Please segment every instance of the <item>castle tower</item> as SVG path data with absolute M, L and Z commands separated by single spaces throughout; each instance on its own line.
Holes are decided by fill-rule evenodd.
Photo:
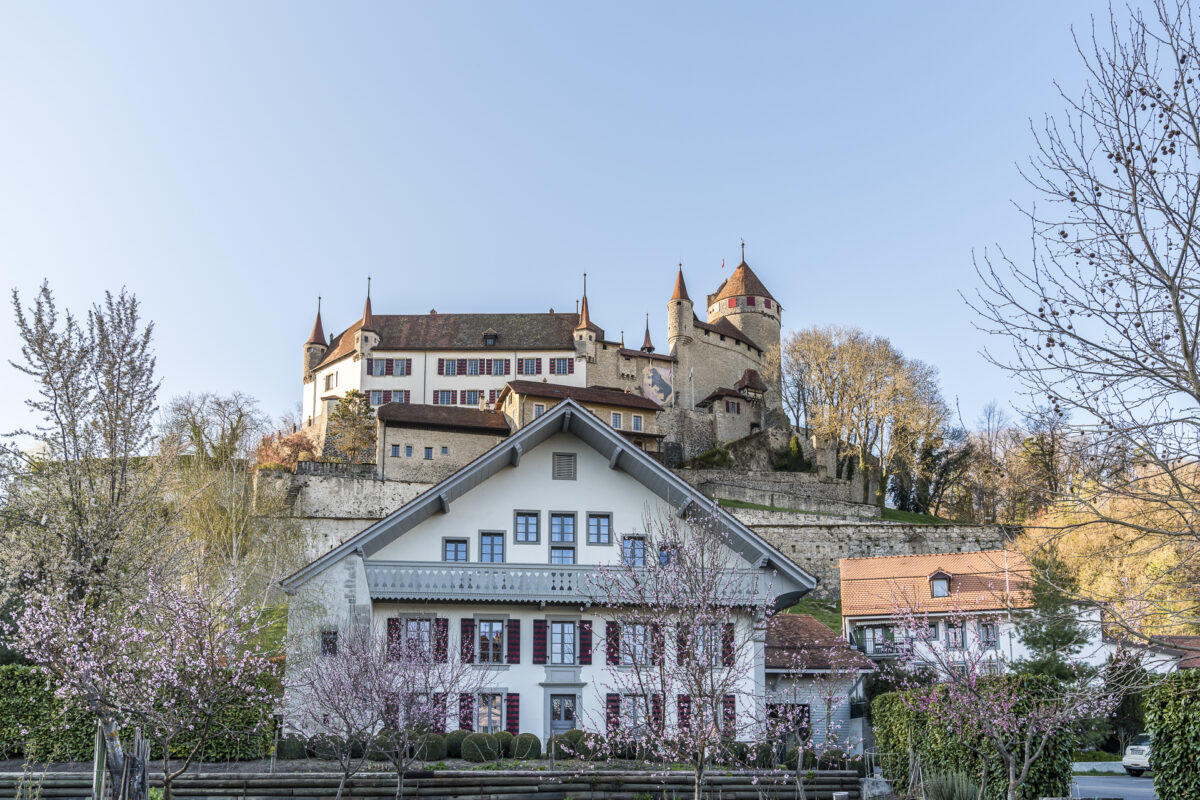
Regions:
M 641 349 L 642 352 L 649 353 L 653 353 L 655 349 L 652 343 L 649 326 L 648 313 L 646 314 L 646 323 L 644 340 Z
M 686 345 L 692 341 L 694 313 L 693 304 L 688 294 L 680 263 L 673 293 L 668 303 L 668 348 L 674 356 L 677 344 Z
M 707 317 L 710 324 L 716 324 L 722 317 L 742 332 L 765 353 L 780 345 L 781 331 L 781 307 L 762 282 L 745 261 L 743 243 L 743 259 L 727 280 L 723 282 L 716 292 L 708 297 Z
M 573 334 L 575 345 L 575 350 L 578 355 L 584 356 L 589 363 L 595 363 L 597 356 L 597 341 L 604 338 L 604 330 L 591 321 L 586 290 L 586 273 L 584 273 L 583 295 L 581 300 L 578 323 L 575 328 Z
M 361 355 L 365 355 L 378 346 L 380 338 L 375 326 L 370 295 L 370 284 L 371 280 L 368 276 L 367 293 L 361 325 L 355 335 L 355 341 L 356 351 Z
M 303 365 L 302 372 L 304 383 L 309 380 L 313 369 L 319 364 L 326 354 L 328 347 L 323 329 L 320 306 L 321 299 L 319 296 L 317 313 L 310 337 L 303 346 Z

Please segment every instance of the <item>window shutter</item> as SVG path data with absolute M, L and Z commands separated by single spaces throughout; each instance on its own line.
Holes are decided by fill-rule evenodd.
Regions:
M 734 656 L 735 632 L 733 623 L 724 623 L 722 633 L 722 665 L 728 667 L 733 666 L 734 660 Z
M 471 693 L 459 693 L 459 728 L 463 730 L 473 730 L 473 724 L 474 698 Z
M 403 401 L 406 405 L 411 402 L 410 397 L 410 390 L 404 390 L 404 397 Z
M 447 714 L 446 697 L 446 693 L 435 693 L 433 696 L 433 712 L 435 720 L 434 730 L 440 733 L 445 732 Z
M 484 367 L 483 374 L 489 375 L 493 375 L 493 360 L 489 358 L 484 360 Z
M 723 719 L 722 730 L 725 736 L 732 736 L 736 727 L 736 699 L 734 694 L 726 694 L 723 698 Z
M 465 663 L 474 663 L 475 659 L 475 643 L 474 639 L 475 623 L 474 619 L 465 617 L 460 620 L 460 658 Z
M 519 693 L 507 693 L 505 700 L 505 730 L 515 736 L 519 734 L 520 712 L 520 708 Z
M 575 359 L 572 357 L 568 357 L 567 361 L 567 365 L 568 369 L 567 370 L 568 374 L 574 374 L 574 365 Z
M 532 664 L 545 664 L 547 660 L 547 620 L 533 620 L 533 643 Z
M 579 624 L 579 663 L 582 665 L 591 665 L 592 661 L 593 639 L 592 620 L 581 620 Z
M 535 361 L 535 370 L 534 374 L 542 374 L 542 359 L 538 357 Z
M 445 361 L 442 357 L 437 360 L 437 375 L 444 375 L 445 365 Z
M 620 695 L 617 693 L 606 693 L 605 710 L 606 726 L 609 736 L 615 734 L 618 729 L 620 720 Z
M 662 700 L 662 695 L 658 693 L 651 694 L 651 719 L 655 729 L 661 731 L 664 726 L 664 712 Z
M 503 375 L 509 375 L 511 372 L 511 359 L 505 359 L 503 367 Z
M 457 359 L 457 374 L 462 375 L 467 374 L 467 359 Z
M 492 389 L 493 390 L 489 390 L 488 401 L 490 403 L 494 403 L 496 399 L 496 390 Z
M 680 624 L 677 633 L 677 664 L 681 665 L 687 663 L 691 660 L 689 631 L 685 625 Z
M 517 359 L 517 375 L 524 375 L 524 359 Z
M 663 664 L 663 660 L 665 647 L 665 639 L 661 623 L 652 623 L 651 628 L 651 664 L 656 666 Z
M 548 371 L 550 375 L 556 374 L 556 358 L 550 358 L 549 360 Z
M 394 360 L 389 358 L 385 360 L 385 375 L 390 376 L 394 375 Z
M 398 660 L 402 643 L 402 619 L 397 617 L 392 617 L 387 619 L 386 637 L 387 645 L 387 656 L 389 661 L 393 661 Z M 396 718 L 398 719 L 398 709 Z
M 433 404 L 440 404 L 440 393 L 438 390 L 434 390 L 433 395 Z
M 382 397 L 383 403 L 388 403 L 392 402 L 392 390 L 383 390 Z
M 448 618 L 438 617 L 433 620 L 433 650 L 435 662 L 440 663 L 446 663 L 448 656 Z
M 605 625 L 606 651 L 606 665 L 616 665 L 620 664 L 620 624 L 613 621 L 608 621 Z
M 506 658 L 508 664 L 520 664 L 521 632 L 521 624 L 520 619 L 508 619 L 507 626 L 507 651 Z
M 678 724 L 681 730 L 687 730 L 690 726 L 690 722 L 691 700 L 689 695 L 678 695 L 677 700 L 677 710 Z
M 368 358 L 366 361 L 366 369 L 367 375 L 373 375 L 373 363 L 374 359 Z

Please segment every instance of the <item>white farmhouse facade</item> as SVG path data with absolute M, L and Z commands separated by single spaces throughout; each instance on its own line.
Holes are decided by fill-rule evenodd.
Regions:
M 434 637 L 486 674 L 486 683 L 475 696 L 462 697 L 449 708 L 449 726 L 548 735 L 573 727 L 601 727 L 613 712 L 603 671 L 623 669 L 608 624 L 589 597 L 589 577 L 602 565 L 619 563 L 627 540 L 645 535 L 647 521 L 667 515 L 683 516 L 712 506 L 710 501 L 576 401 L 567 398 L 426 492 L 283 581 L 290 595 L 289 636 L 316 641 L 348 624 L 371 624 L 402 636 Z M 769 587 L 776 609 L 787 607 L 815 586 L 815 579 L 726 512 L 714 510 L 744 573 Z M 747 696 L 766 697 L 765 624 L 748 618 L 733 621 L 756 645 L 748 649 Z M 764 709 L 734 709 L 740 714 Z

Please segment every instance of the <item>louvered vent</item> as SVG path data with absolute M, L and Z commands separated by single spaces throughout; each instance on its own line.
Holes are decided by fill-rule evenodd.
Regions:
M 572 453 L 553 453 L 553 465 L 552 478 L 556 480 L 576 480 L 576 454 Z

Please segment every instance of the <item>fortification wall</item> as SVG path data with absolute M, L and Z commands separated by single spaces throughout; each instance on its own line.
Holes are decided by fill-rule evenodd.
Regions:
M 715 447 L 716 442 L 712 414 L 705 411 L 698 411 L 677 407 L 667 407 L 658 412 L 658 424 L 659 432 L 665 435 L 665 444 L 668 464 L 673 464 L 688 460 Z M 679 445 L 677 449 L 671 445 Z
M 772 502 L 773 497 L 790 496 L 854 503 L 851 482 L 829 478 L 824 478 L 814 473 L 777 472 L 769 470 L 697 469 L 678 469 L 675 473 L 707 495 L 758 503 L 764 505 L 788 508 L 793 506 Z M 730 494 L 736 491 L 744 492 L 745 496 L 735 497 Z
M 966 552 L 1004 547 L 1007 541 L 1003 526 L 943 525 L 921 525 L 875 522 L 826 522 L 804 519 L 805 515 L 737 509 L 731 509 L 735 516 L 800 566 L 816 576 L 819 582 L 813 594 L 818 597 L 837 598 L 840 593 L 839 561 L 843 558 Z

